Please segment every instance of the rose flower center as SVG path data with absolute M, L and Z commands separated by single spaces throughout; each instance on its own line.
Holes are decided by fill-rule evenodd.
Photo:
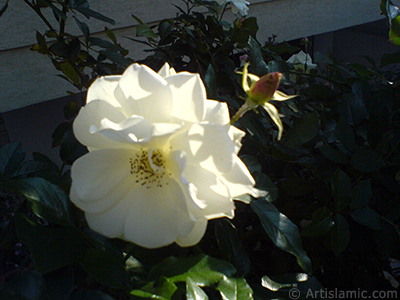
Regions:
M 172 175 L 168 171 L 165 166 L 165 160 L 161 151 L 157 149 L 149 148 L 151 149 L 145 150 L 143 149 L 130 158 L 130 173 L 135 177 L 135 183 L 145 187 L 148 189 L 152 187 L 160 188 L 164 185 L 168 185 L 167 175 Z

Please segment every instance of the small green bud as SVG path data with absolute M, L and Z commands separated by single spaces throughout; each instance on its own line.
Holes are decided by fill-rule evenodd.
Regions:
M 249 99 L 258 105 L 263 105 L 272 99 L 279 86 L 282 75 L 282 73 L 278 72 L 273 72 L 267 74 L 263 76 L 256 82 L 252 84 L 248 93 Z

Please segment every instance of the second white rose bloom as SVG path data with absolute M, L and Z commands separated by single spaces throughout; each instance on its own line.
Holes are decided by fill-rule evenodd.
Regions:
M 251 4 L 247 1 L 243 0 L 214 0 L 220 5 L 225 5 L 229 3 L 231 3 L 231 9 L 233 14 L 234 14 L 238 17 L 243 17 L 247 15 L 249 10 L 248 5 L 250 5 Z
M 78 140 L 89 149 L 89 153 L 78 159 L 72 166 L 72 185 L 70 196 L 73 203 L 84 211 L 89 227 L 107 237 L 124 239 L 147 248 L 155 248 L 165 246 L 175 242 L 182 246 L 191 246 L 199 242 L 205 233 L 208 220 L 223 217 L 233 218 L 235 209 L 233 198 L 250 192 L 255 183 L 247 168 L 237 155 L 244 132 L 230 125 L 229 113 L 226 103 L 206 99 L 206 92 L 199 75 L 185 72 L 177 73 L 166 64 L 158 73 L 143 65 L 133 64 L 121 76 L 107 76 L 97 79 L 88 90 L 87 103 L 80 111 L 73 125 L 74 132 Z

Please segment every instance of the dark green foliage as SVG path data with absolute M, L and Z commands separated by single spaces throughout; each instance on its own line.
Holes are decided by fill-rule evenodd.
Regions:
M 279 71 L 285 74 L 279 89 L 299 97 L 275 104 L 283 115 L 284 133 L 282 141 L 276 141 L 277 129 L 263 109 L 248 113 L 234 125 L 247 132 L 240 155 L 257 182 L 252 193 L 237 198 L 251 205 L 236 201 L 236 215 L 233 220 L 223 219 L 212 220 L 202 241 L 196 247 L 182 248 L 175 245 L 153 250 L 145 249 L 120 240 L 108 239 L 88 229 L 81 212 L 73 208 L 69 200 L 70 174 L 63 168 L 88 151 L 73 137 L 72 124 L 80 106 L 74 101 L 63 108 L 66 121 L 58 126 L 53 135 L 53 146 L 59 146 L 63 165 L 61 169 L 45 156 L 35 152 L 32 160 L 25 160 L 25 151 L 21 144 L 13 143 L 0 148 L 0 184 L 2 201 L 0 206 L 1 252 L 2 271 L 0 297 L 6 299 L 89 299 L 261 299 L 289 299 L 292 287 L 297 288 L 302 299 L 310 291 L 325 289 L 372 290 L 387 290 L 393 288 L 383 276 L 384 271 L 391 273 L 388 258 L 400 259 L 400 121 L 400 73 L 395 69 L 386 69 L 400 62 L 400 52 L 384 55 L 378 64 L 367 58 L 369 65 L 339 63 L 331 57 L 314 56 L 313 61 L 318 67 L 302 73 L 284 59 L 301 49 L 307 50 L 307 41 L 294 45 L 270 42 L 262 45 L 255 38 L 258 27 L 255 18 L 242 18 L 231 23 L 221 20 L 222 9 L 215 2 L 187 0 L 175 18 L 167 19 L 154 26 L 147 25 L 135 16 L 138 23 L 136 34 L 131 40 L 148 45 L 150 54 L 143 62 L 157 70 L 166 61 L 178 71 L 200 72 L 207 89 L 208 98 L 228 102 L 232 116 L 243 103 L 240 72 L 240 63 L 250 60 L 249 72 L 262 76 L 268 72 Z M 49 57 L 61 76 L 80 90 L 86 89 L 98 75 L 119 74 L 132 62 L 110 29 L 105 29 L 108 40 L 93 37 L 88 26 L 83 20 L 90 17 L 113 24 L 112 19 L 90 10 L 88 1 L 41 0 L 27 3 L 49 27 L 45 33 L 36 33 L 37 44 L 32 49 Z M 390 36 L 395 45 L 399 39 L 397 10 L 390 1 L 381 0 L 381 10 L 390 20 Z M 65 21 L 71 16 L 82 33 L 79 37 L 66 33 Z M 51 10 L 60 29 L 54 29 L 43 16 L 42 10 Z M 209 14 L 198 13 L 198 7 L 209 10 Z M 47 42 L 50 37 L 57 41 L 50 46 Z

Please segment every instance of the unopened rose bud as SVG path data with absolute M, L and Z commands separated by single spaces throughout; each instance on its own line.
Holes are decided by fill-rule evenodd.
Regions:
M 283 73 L 277 72 L 273 72 L 267 74 L 263 76 L 256 82 L 250 87 L 250 91 L 248 92 L 248 96 L 250 100 L 254 102 L 258 105 L 263 105 L 272 99 L 279 86 L 280 81 Z

